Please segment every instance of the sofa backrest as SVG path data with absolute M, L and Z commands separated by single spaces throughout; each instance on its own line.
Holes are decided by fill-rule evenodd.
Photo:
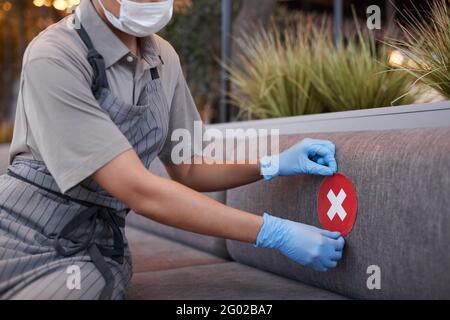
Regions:
M 324 273 L 315 272 L 292 262 L 276 251 L 265 249 L 256 249 L 251 245 L 235 241 L 227 241 L 229 253 L 236 261 L 275 273 L 354 298 L 450 298 L 450 255 L 447 250 L 450 243 L 450 127 L 442 128 L 298 135 L 286 136 L 281 138 L 281 150 L 306 137 L 329 139 L 336 143 L 339 171 L 351 179 L 357 191 L 359 207 L 354 228 L 347 237 L 344 257 L 337 268 Z M 266 212 L 285 218 L 320 227 L 317 212 L 317 196 L 323 178 L 316 176 L 301 176 L 288 178 L 281 177 L 269 182 L 261 182 L 227 191 L 227 205 L 258 214 Z M 367 285 L 373 266 L 380 269 L 381 289 L 370 290 Z
M 446 127 L 450 126 L 450 100 L 441 102 L 422 104 L 417 104 L 402 106 L 366 109 L 309 115 L 295 116 L 291 117 L 267 119 L 262 120 L 227 123 L 210 126 L 223 131 L 235 128 L 274 129 L 279 129 L 281 134 L 321 133 L 326 132 L 343 132 L 375 130 L 385 130 L 440 127 Z

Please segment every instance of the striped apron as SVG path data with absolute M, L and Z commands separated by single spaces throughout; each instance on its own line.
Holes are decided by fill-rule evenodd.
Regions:
M 124 231 L 125 218 L 129 210 L 127 206 L 107 193 L 103 188 L 89 177 L 63 195 L 43 162 L 18 155 L 8 167 L 8 172 L 0 177 L 0 298 L 5 299 L 124 299 L 127 285 L 132 275 L 132 261 Z M 95 49 L 85 29 L 82 27 L 76 30 L 88 49 L 88 60 L 94 71 L 92 90 L 99 104 L 130 142 L 147 169 L 162 149 L 168 133 L 169 109 L 156 66 L 151 69 L 152 80 L 147 84 L 136 105 L 125 104 L 119 97 L 112 95 L 109 87 L 103 58 Z M 162 60 L 155 56 L 155 65 Z

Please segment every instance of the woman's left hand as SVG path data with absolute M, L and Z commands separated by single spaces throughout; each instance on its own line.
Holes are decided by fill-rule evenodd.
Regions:
M 326 176 L 330 176 L 337 172 L 337 165 L 335 157 L 336 148 L 332 141 L 311 139 L 308 138 L 303 140 L 277 156 L 264 157 L 261 161 L 261 172 L 265 179 L 269 180 L 276 176 L 292 176 L 302 174 L 310 174 Z

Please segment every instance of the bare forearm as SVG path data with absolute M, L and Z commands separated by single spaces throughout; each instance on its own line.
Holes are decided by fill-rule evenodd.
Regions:
M 261 179 L 259 164 L 201 164 L 181 165 L 181 167 L 173 168 L 171 176 L 179 182 L 195 190 L 202 192 L 222 191 L 255 182 Z
M 261 228 L 263 221 L 260 216 L 229 207 L 210 198 L 202 194 L 171 180 L 156 177 L 158 180 L 156 184 L 154 182 L 155 177 L 152 176 L 153 182 L 147 184 L 144 182 L 139 192 L 137 210 L 141 215 L 145 216 L 161 223 L 197 233 L 253 243 L 256 241 L 257 234 Z

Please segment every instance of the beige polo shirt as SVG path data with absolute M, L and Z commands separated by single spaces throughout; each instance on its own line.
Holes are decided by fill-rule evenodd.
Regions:
M 10 164 L 16 155 L 43 161 L 63 193 L 81 182 L 107 163 L 125 151 L 133 147 L 97 102 L 91 90 L 93 71 L 86 58 L 87 49 L 73 28 L 72 17 L 69 16 L 40 33 L 29 45 L 24 56 L 13 139 L 9 158 Z M 150 68 L 157 65 L 170 110 L 169 134 L 159 158 L 167 165 L 171 165 L 170 153 L 175 143 L 170 140 L 172 130 L 183 128 L 193 131 L 194 121 L 201 120 L 182 72 L 178 55 L 170 44 L 157 35 L 141 39 L 141 58 L 135 56 L 128 49 L 114 34 L 98 15 L 90 0 L 82 0 L 78 12 L 81 22 L 90 36 L 95 47 L 105 59 L 107 77 L 112 92 L 126 102 L 132 104 L 136 103 L 142 90 L 151 79 Z

